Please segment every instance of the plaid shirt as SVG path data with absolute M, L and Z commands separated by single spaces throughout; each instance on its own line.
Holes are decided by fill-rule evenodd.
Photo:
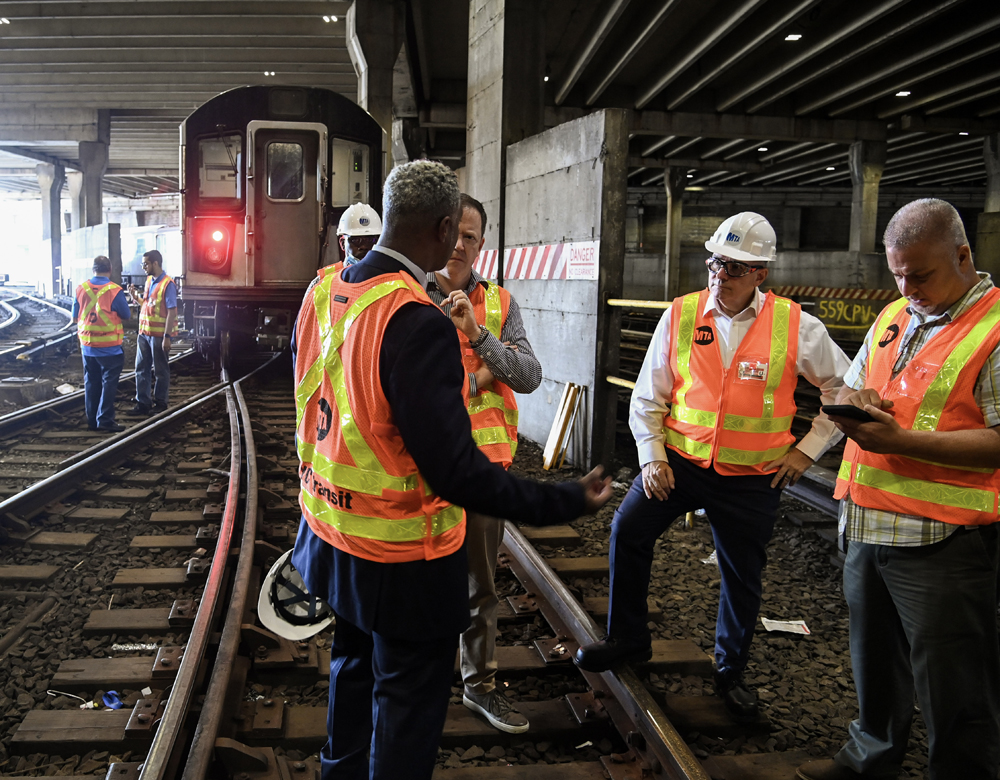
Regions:
M 533 392 L 540 385 L 542 377 L 541 367 L 527 339 L 520 310 L 515 298 L 511 297 L 507 318 L 502 327 L 499 339 L 484 329 L 483 341 L 473 346 L 474 350 L 494 375 L 515 392 L 525 394 Z M 426 289 L 432 301 L 442 308 L 446 315 L 450 315 L 451 305 L 444 303 L 446 295 L 437 283 L 435 273 L 428 273 Z M 470 297 L 478 285 L 488 286 L 491 282 L 486 281 L 473 269 L 470 279 L 464 291 Z M 470 396 L 478 395 L 478 389 L 474 376 L 470 373 Z M 507 344 L 518 347 L 512 350 Z
M 928 545 L 943 541 L 961 526 L 917 516 L 857 506 L 848 495 L 841 502 L 839 525 L 840 533 L 850 541 L 891 546 L 910 547 Z M 898 359 L 893 368 L 893 378 L 897 375 L 927 342 L 945 326 L 974 305 L 994 286 L 988 273 L 979 273 L 980 282 L 974 286 L 943 314 L 926 317 L 910 309 L 911 318 L 903 334 Z M 1000 347 L 989 356 L 978 378 L 974 390 L 974 397 L 984 416 L 986 428 L 1000 425 L 1000 396 L 997 391 L 1000 380 Z M 874 325 L 844 379 L 845 384 L 856 390 L 864 389 L 866 378 L 866 366 L 873 336 Z

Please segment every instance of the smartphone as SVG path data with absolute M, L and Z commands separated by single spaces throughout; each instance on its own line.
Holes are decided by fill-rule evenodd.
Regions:
M 851 405 L 824 405 L 820 407 L 823 412 L 830 416 L 835 416 L 844 417 L 863 422 L 870 422 L 875 420 L 868 412 L 861 408 Z

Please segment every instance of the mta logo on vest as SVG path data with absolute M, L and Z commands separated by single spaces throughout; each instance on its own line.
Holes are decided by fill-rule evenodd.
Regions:
M 694 336 L 694 342 L 699 345 L 709 345 L 713 343 L 715 339 L 713 329 L 707 326 L 701 326 L 696 329 Z
M 741 242 L 741 236 L 730 231 L 726 236 L 725 243 L 735 244 Z
M 895 323 L 889 325 L 878 344 L 879 346 L 883 348 L 894 342 L 899 335 L 900 329 Z

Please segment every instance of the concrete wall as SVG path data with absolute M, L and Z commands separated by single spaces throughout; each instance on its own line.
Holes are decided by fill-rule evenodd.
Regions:
M 608 309 L 601 301 L 619 295 L 624 251 L 625 154 L 628 149 L 624 110 L 608 110 L 573 120 L 507 148 L 506 245 L 511 247 L 566 243 L 576 241 L 600 241 L 597 280 L 516 280 L 503 283 L 520 305 L 528 337 L 537 354 L 543 370 L 543 385 L 533 394 L 519 397 L 521 434 L 543 445 L 552 425 L 565 383 L 572 382 L 587 387 L 574 430 L 571 457 L 575 463 L 589 462 L 596 457 L 606 457 L 602 438 L 606 433 L 605 404 L 608 387 L 594 368 L 608 361 Z M 617 368 L 617 337 L 614 333 L 613 360 Z

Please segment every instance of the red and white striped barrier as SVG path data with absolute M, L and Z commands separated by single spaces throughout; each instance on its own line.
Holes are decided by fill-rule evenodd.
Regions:
M 504 280 L 597 280 L 599 241 L 587 241 L 505 249 L 504 255 Z M 488 250 L 480 253 L 474 264 L 475 270 L 486 279 L 497 280 L 499 250 Z
M 901 296 L 898 290 L 891 290 L 859 288 L 837 288 L 796 285 L 786 285 L 770 288 L 776 295 L 786 297 L 797 296 L 836 299 L 893 300 Z

